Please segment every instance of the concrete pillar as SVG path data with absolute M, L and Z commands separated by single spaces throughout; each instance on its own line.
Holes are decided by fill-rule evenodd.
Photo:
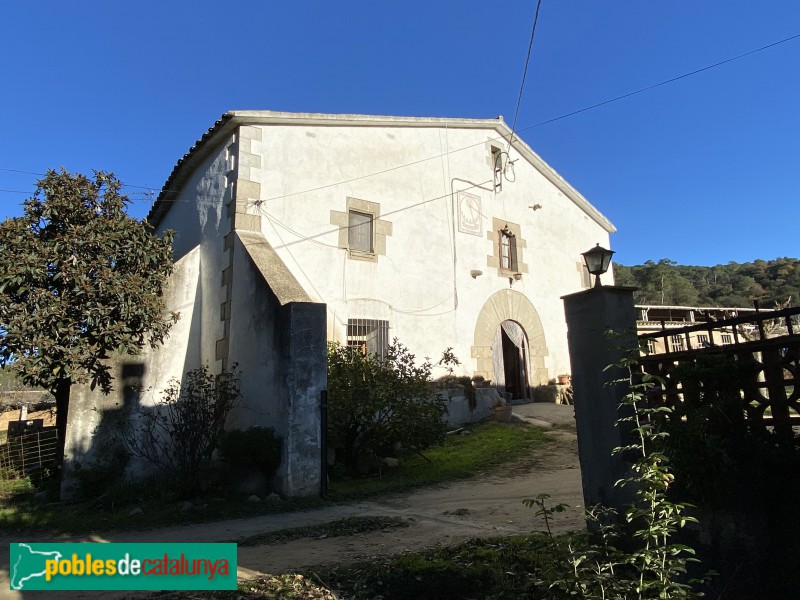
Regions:
M 284 443 L 286 475 L 281 492 L 289 496 L 302 496 L 320 494 L 321 472 L 320 404 L 321 393 L 327 386 L 326 306 L 320 303 L 304 302 L 293 302 L 281 307 L 282 338 L 284 354 L 282 358 L 287 396 L 287 425 Z
M 618 406 L 629 389 L 623 384 L 610 384 L 616 379 L 626 376 L 627 371 L 616 367 L 605 370 L 607 366 L 618 362 L 627 349 L 636 347 L 636 319 L 632 292 L 637 288 L 606 286 L 590 289 L 563 297 L 567 325 L 579 451 L 585 505 L 589 507 L 599 504 L 609 507 L 621 508 L 632 501 L 633 490 L 615 487 L 614 483 L 628 474 L 628 463 L 619 455 L 611 455 L 614 448 L 631 443 L 625 427 L 615 425 L 621 415 Z M 616 336 L 612 339 L 605 333 L 609 330 L 630 335 Z

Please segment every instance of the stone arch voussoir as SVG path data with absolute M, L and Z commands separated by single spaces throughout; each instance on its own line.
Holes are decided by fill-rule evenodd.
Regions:
M 537 311 L 528 298 L 521 293 L 508 289 L 497 292 L 488 298 L 477 317 L 471 356 L 477 359 L 477 368 L 474 375 L 480 375 L 489 380 L 496 380 L 492 357 L 492 345 L 497 327 L 505 320 L 517 321 L 523 328 L 528 338 L 531 381 L 533 385 L 546 383 L 549 377 L 545 362 L 548 351 L 543 327 Z

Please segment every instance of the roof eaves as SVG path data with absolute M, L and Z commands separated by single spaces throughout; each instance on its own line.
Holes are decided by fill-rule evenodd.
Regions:
M 273 125 L 360 126 L 434 127 L 494 129 L 499 135 L 498 140 L 511 141 L 511 145 L 537 170 L 598 224 L 610 234 L 616 231 L 615 226 L 586 199 L 510 129 L 501 116 L 493 119 L 474 119 L 384 116 L 349 114 L 296 113 L 260 110 L 236 110 L 226 112 L 204 134 L 175 165 L 147 217 L 152 224 L 157 224 L 179 192 L 181 186 L 191 173 L 191 167 L 210 153 L 213 148 L 212 140 L 224 130 L 229 130 L 241 125 Z
M 504 139 L 512 138 L 511 145 L 547 179 L 609 234 L 616 232 L 616 227 L 576 189 L 570 184 L 535 152 L 531 147 L 510 130 L 505 122 L 501 120 L 498 124 L 498 130 L 503 127 L 508 133 L 503 135 Z
M 191 173 L 191 166 L 208 154 L 212 148 L 211 141 L 221 130 L 227 129 L 231 121 L 230 113 L 224 113 L 177 162 L 171 172 L 146 218 L 151 224 L 156 225 L 179 193 L 181 186 Z

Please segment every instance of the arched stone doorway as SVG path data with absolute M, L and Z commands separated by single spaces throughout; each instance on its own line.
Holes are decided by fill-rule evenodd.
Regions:
M 510 339 L 506 341 L 506 356 L 503 355 L 503 342 L 502 323 L 508 321 L 514 323 L 521 329 L 526 347 L 523 354 L 518 351 L 517 356 L 525 361 L 519 368 L 527 378 L 526 387 L 546 383 L 549 377 L 545 364 L 545 357 L 548 353 L 543 327 L 537 311 L 527 297 L 511 289 L 495 292 L 486 302 L 479 313 L 477 318 L 471 355 L 478 360 L 476 374 L 496 383 L 502 381 L 502 385 L 506 386 L 506 366 L 509 371 L 516 368 L 513 364 L 514 349 L 509 347 Z M 502 376 L 498 364 L 503 366 Z M 515 334 L 506 332 L 508 338 Z M 513 344 L 519 349 L 519 344 Z

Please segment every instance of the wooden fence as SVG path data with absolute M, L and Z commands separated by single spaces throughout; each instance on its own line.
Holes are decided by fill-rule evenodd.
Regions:
M 739 388 L 739 395 L 747 425 L 753 431 L 773 430 L 779 438 L 788 441 L 793 439 L 793 426 L 800 426 L 800 386 L 796 385 L 800 377 L 800 328 L 798 324 L 800 307 L 776 311 L 760 312 L 730 319 L 699 324 L 682 328 L 671 328 L 640 336 L 641 340 L 663 338 L 665 348 L 674 348 L 676 344 L 667 344 L 667 337 L 682 336 L 685 340 L 681 350 L 640 356 L 640 364 L 643 371 L 661 378 L 664 382 L 653 390 L 651 397 L 654 401 L 671 406 L 679 418 L 687 418 L 703 392 L 703 383 L 688 382 L 683 375 L 686 371 L 682 366 L 697 362 L 700 357 L 726 356 L 736 371 L 735 381 Z M 708 340 L 714 340 L 713 331 L 724 331 L 732 334 L 732 344 L 713 344 L 693 349 L 690 335 L 699 331 L 708 333 Z

